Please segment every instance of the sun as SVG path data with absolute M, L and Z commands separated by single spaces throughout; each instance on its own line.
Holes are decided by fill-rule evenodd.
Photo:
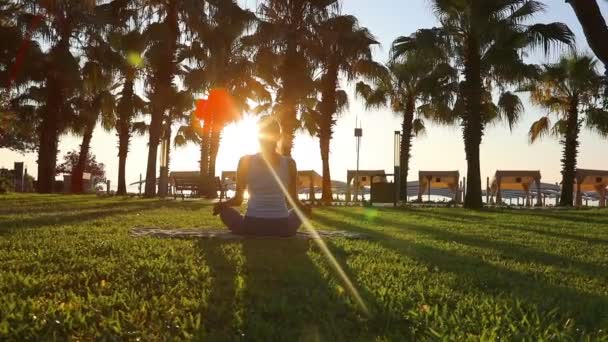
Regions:
M 238 161 L 240 157 L 249 154 L 253 154 L 257 153 L 259 148 L 258 144 L 257 127 L 257 118 L 250 115 L 246 115 L 240 120 L 230 125 L 226 126 L 222 134 L 222 138 L 218 155 L 218 165 L 224 164 L 223 161 L 232 164 Z

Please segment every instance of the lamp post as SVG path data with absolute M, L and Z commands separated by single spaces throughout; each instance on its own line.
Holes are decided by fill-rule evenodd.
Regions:
M 401 145 L 401 131 L 395 131 L 394 134 L 394 184 L 395 188 L 394 201 L 394 206 L 396 207 L 399 200 L 401 196 L 401 182 L 407 180 L 401 180 L 400 177 L 400 157 L 401 153 L 400 149 Z M 407 187 L 406 189 L 405 198 L 407 203 Z
M 354 180 L 355 186 L 355 194 L 354 198 L 356 203 L 358 201 L 359 187 L 359 168 L 360 154 L 360 150 L 362 134 L 362 129 L 361 127 L 357 127 L 354 131 L 354 135 L 356 139 L 356 165 L 355 182 Z
M 160 165 L 160 169 L 159 186 L 158 193 L 160 197 L 164 197 L 167 195 L 168 179 L 168 153 L 169 143 L 168 138 L 164 138 L 161 142 L 161 148 Z

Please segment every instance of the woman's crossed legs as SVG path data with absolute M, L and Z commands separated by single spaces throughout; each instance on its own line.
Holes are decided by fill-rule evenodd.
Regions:
M 301 220 L 293 209 L 289 210 L 288 217 L 280 219 L 262 218 L 249 217 L 241 215 L 236 209 L 229 207 L 223 207 L 220 211 L 220 217 L 222 221 L 232 233 L 239 235 L 264 236 L 276 236 L 285 237 L 294 236 L 302 224 Z

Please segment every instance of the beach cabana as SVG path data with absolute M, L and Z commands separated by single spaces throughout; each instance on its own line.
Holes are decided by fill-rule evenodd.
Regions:
M 418 194 L 418 201 L 422 202 L 422 197 L 425 192 L 429 195 L 429 201 L 433 189 L 448 189 L 452 195 L 452 197 L 456 203 L 460 203 L 460 193 L 459 184 L 460 176 L 458 171 L 419 171 Z
M 298 171 L 298 189 L 304 189 L 309 188 L 309 199 L 313 201 L 315 200 L 315 189 L 322 188 L 322 176 L 317 173 L 316 171 L 312 170 L 305 170 L 301 171 Z
M 298 171 L 298 190 L 305 189 L 309 189 L 309 193 L 310 199 L 314 200 L 315 196 L 315 188 L 322 188 L 322 177 L 316 171 L 312 170 L 305 170 L 301 171 Z M 236 171 L 223 171 L 221 178 L 222 183 L 229 189 L 234 187 L 236 183 Z
M 541 183 L 541 195 L 543 202 L 543 206 L 547 206 L 547 199 L 553 199 L 557 202 L 559 199 L 561 192 L 561 188 L 559 184 L 551 183 Z M 520 205 L 520 199 L 526 198 L 526 193 L 522 190 L 509 190 L 501 189 L 501 199 L 504 203 L 508 201 L 511 205 L 515 204 Z M 483 195 L 488 197 L 494 194 L 491 191 L 488 193 L 484 190 Z M 538 190 L 530 194 L 531 197 L 537 198 L 538 194 Z
M 496 203 L 498 204 L 502 203 L 502 195 L 503 191 L 522 191 L 526 200 L 526 206 L 531 206 L 531 191 L 534 185 L 536 186 L 537 198 L 537 206 L 543 206 L 543 197 L 541 191 L 541 175 L 540 171 L 528 171 L 522 170 L 504 171 L 498 170 L 495 174 L 494 178 L 489 186 L 489 190 L 488 195 L 492 195 L 496 197 Z
M 372 183 L 377 182 L 383 183 L 387 182 L 387 176 L 384 170 L 347 170 L 347 185 L 346 202 L 351 202 L 351 183 L 356 188 L 366 187 L 370 187 Z
M 598 194 L 599 200 L 599 207 L 604 208 L 606 207 L 606 198 L 608 183 L 608 171 L 581 169 L 577 169 L 575 181 L 576 197 L 576 206 L 582 206 L 583 198 L 585 192 L 594 192 Z

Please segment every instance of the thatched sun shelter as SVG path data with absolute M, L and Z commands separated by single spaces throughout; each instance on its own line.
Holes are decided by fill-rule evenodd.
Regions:
M 346 202 L 351 202 L 351 195 L 350 191 L 351 187 L 351 183 L 354 183 L 354 187 L 357 187 L 357 183 L 359 188 L 369 186 L 375 182 L 387 182 L 387 176 L 384 170 L 347 170 L 347 185 Z
M 599 207 L 604 208 L 606 207 L 606 199 L 608 183 L 608 171 L 581 169 L 577 169 L 575 181 L 576 201 L 576 206 L 582 206 L 584 192 L 596 192 L 599 196 Z
M 429 201 L 432 193 L 432 189 L 447 189 L 451 192 L 456 203 L 460 203 L 460 191 L 459 186 L 460 176 L 459 171 L 419 171 L 418 201 L 422 201 L 423 194 L 427 193 L 429 197 Z
M 531 191 L 534 185 L 536 186 L 537 200 L 537 206 L 543 206 L 541 187 L 541 175 L 540 171 L 529 171 L 521 170 L 505 171 L 497 170 L 495 176 L 491 183 L 488 196 L 490 194 L 496 197 L 496 203 L 498 204 L 502 203 L 502 191 L 524 191 L 526 202 L 526 206 L 531 206 Z
M 309 199 L 315 201 L 315 189 L 322 188 L 322 176 L 317 173 L 316 171 L 312 170 L 304 170 L 302 171 L 298 171 L 298 189 L 304 189 L 309 188 Z
M 303 170 L 298 172 L 298 185 L 297 183 L 298 190 L 309 189 L 309 193 L 310 199 L 315 200 L 315 189 L 322 187 L 322 176 L 313 170 Z M 221 178 L 222 183 L 226 185 L 227 189 L 233 187 L 236 182 L 236 171 L 223 171 Z

